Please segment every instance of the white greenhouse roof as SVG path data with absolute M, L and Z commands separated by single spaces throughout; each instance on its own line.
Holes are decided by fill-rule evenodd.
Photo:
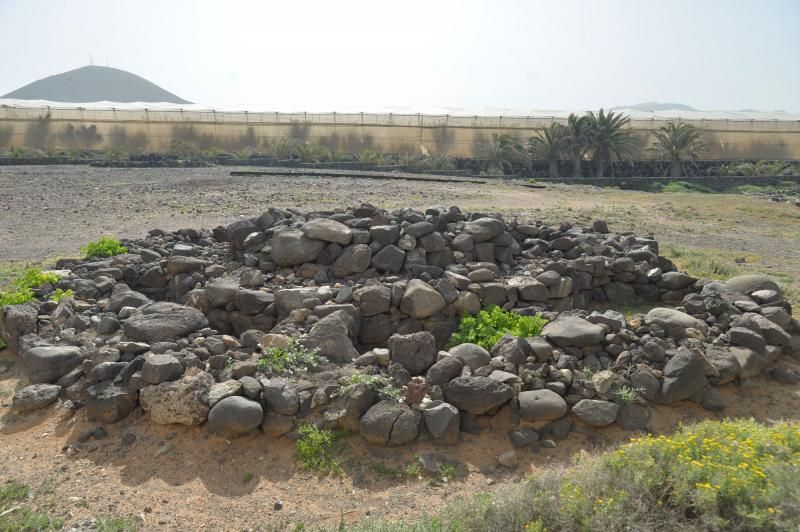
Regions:
M 0 99 L 0 107 L 69 109 L 104 110 L 128 110 L 175 111 L 179 110 L 200 112 L 204 111 L 268 113 L 326 113 L 388 115 L 418 115 L 465 117 L 497 117 L 566 118 L 572 111 L 580 114 L 585 111 L 499 108 L 494 107 L 472 108 L 446 107 L 352 107 L 336 109 L 294 109 L 268 108 L 261 105 L 215 106 L 200 104 L 186 104 L 142 102 L 125 103 L 104 101 L 88 103 L 70 103 L 35 100 Z M 800 113 L 791 113 L 780 111 L 704 111 L 670 110 L 647 112 L 634 109 L 616 108 L 614 112 L 621 112 L 636 120 L 665 120 L 681 118 L 687 120 L 786 121 L 800 121 Z

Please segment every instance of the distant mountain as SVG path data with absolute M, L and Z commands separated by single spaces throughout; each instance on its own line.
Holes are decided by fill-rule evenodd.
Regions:
M 638 104 L 625 106 L 617 106 L 612 109 L 630 109 L 645 112 L 667 111 L 671 110 L 692 111 L 699 111 L 699 110 L 685 104 L 673 103 L 646 102 Z
M 46 100 L 58 102 L 67 102 L 84 103 L 100 101 L 123 102 L 164 102 L 184 104 L 191 103 L 139 76 L 119 69 L 99 66 L 87 66 L 45 78 L 24 86 L 5 95 L 1 98 L 28 100 Z

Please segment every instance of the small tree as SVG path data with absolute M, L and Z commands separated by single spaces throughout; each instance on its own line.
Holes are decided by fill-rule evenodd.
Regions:
M 612 155 L 621 160 L 631 159 L 638 145 L 630 130 L 625 127 L 630 122 L 630 118 L 620 114 L 616 114 L 612 111 L 605 114 L 602 108 L 597 114 L 590 111 L 588 117 L 591 134 L 591 143 L 595 165 L 596 177 L 603 177 L 605 165 L 610 159 Z
M 654 132 L 655 144 L 652 149 L 658 152 L 660 156 L 671 161 L 670 170 L 670 176 L 679 178 L 682 174 L 682 159 L 689 156 L 695 160 L 699 153 L 703 151 L 704 145 L 701 139 L 703 132 L 692 125 L 682 122 L 672 122 Z
M 558 162 L 564 155 L 569 134 L 568 128 L 561 124 L 553 123 L 547 127 L 529 140 L 529 151 L 532 158 L 544 160 L 548 162 L 548 173 L 549 177 L 554 178 L 558 177 Z
M 515 164 L 530 169 L 530 159 L 524 145 L 519 140 L 512 136 L 507 134 L 498 135 L 494 133 L 491 141 L 485 148 L 487 163 L 487 171 L 492 172 L 497 172 L 505 174 L 507 169 L 511 173 Z
M 568 116 L 568 121 L 566 126 L 568 134 L 566 141 L 566 149 L 569 153 L 571 157 L 573 166 L 573 177 L 578 178 L 582 177 L 581 162 L 591 147 L 591 126 L 588 116 L 578 116 L 573 113 Z

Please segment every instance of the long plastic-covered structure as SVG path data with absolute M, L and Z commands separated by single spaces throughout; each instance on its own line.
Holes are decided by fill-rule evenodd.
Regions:
M 346 109 L 339 112 L 297 112 L 248 110 L 237 108 L 214 108 L 193 104 L 95 102 L 90 104 L 71 104 L 42 101 L 0 100 L 0 147 L 102 149 L 114 147 L 127 151 L 166 151 L 175 140 L 190 143 L 201 149 L 216 147 L 224 149 L 259 148 L 277 139 L 288 137 L 320 143 L 330 148 L 354 152 L 367 148 L 386 153 L 442 153 L 462 157 L 479 157 L 494 133 L 507 133 L 524 140 L 554 121 L 565 122 L 570 111 L 517 110 L 511 109 L 405 108 Z M 656 157 L 656 153 L 647 149 L 652 141 L 652 131 L 672 121 L 688 122 L 704 130 L 705 159 L 800 159 L 800 114 L 773 112 L 644 111 L 617 109 L 631 118 L 630 127 L 640 140 L 642 160 Z

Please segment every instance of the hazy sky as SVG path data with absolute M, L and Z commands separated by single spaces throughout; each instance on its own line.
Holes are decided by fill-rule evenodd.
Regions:
M 112 66 L 133 72 L 192 102 L 226 105 L 248 104 L 284 110 L 333 110 L 351 107 L 402 106 L 484 107 L 581 110 L 651 101 L 684 103 L 705 110 L 746 109 L 800 111 L 800 0 L 721 0 L 445 1 L 441 0 L 303 1 L 50 0 L 0 0 L 0 95 L 40 78 L 86 65 L 91 53 L 95 64 Z

